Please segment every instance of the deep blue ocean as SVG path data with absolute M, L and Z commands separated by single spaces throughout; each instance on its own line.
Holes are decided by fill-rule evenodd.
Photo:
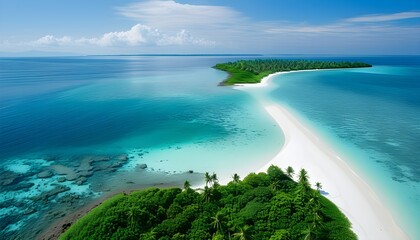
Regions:
M 257 165 L 264 166 L 278 151 L 283 142 L 283 133 L 252 97 L 241 91 L 217 86 L 227 75 L 210 67 L 217 63 L 258 56 L 87 56 L 82 57 L 26 58 L 0 58 L 0 235 L 8 239 L 36 236 L 54 221 L 106 194 L 134 188 L 159 185 L 181 185 L 185 179 L 199 183 L 204 171 L 215 172 L 226 178 L 237 172 L 243 176 Z M 349 164 L 359 172 L 392 210 L 398 222 L 412 238 L 420 237 L 416 224 L 420 222 L 420 211 L 417 207 L 420 202 L 420 56 L 387 56 L 341 57 L 301 55 L 262 56 L 262 58 L 278 58 L 364 61 L 373 64 L 374 68 L 291 73 L 273 81 L 275 87 L 267 93 L 275 100 L 287 105 L 329 139 L 336 149 L 352 160 Z M 46 224 L 30 225 L 34 220 L 41 220 Z

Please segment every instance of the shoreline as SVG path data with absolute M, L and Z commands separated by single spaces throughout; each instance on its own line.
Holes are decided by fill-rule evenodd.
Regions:
M 323 195 L 336 204 L 339 208 L 346 216 L 352 224 L 352 229 L 357 235 L 359 239 L 409 239 L 408 235 L 399 227 L 392 216 L 390 211 L 385 207 L 376 194 L 371 188 L 336 152 L 314 133 L 315 131 L 306 126 L 286 108 L 276 103 L 272 103 L 262 102 L 263 107 L 270 116 L 274 119 L 285 135 L 285 142 L 277 155 L 262 168 L 256 172 L 266 171 L 270 165 L 277 165 L 283 169 L 289 166 L 293 167 L 296 173 L 303 167 L 307 170 L 312 186 L 317 182 L 321 182 Z M 273 77 L 281 74 L 285 74 L 290 72 L 279 72 L 270 75 L 262 79 L 261 83 L 253 84 L 241 84 L 235 85 L 235 89 L 243 89 L 264 87 L 268 86 Z M 317 70 L 303 70 L 306 71 L 319 71 Z
M 194 186 L 202 182 L 202 174 L 198 172 L 196 173 L 166 174 L 152 178 L 152 182 L 138 182 L 138 183 L 128 187 L 124 186 L 120 188 L 116 188 L 109 192 L 103 192 L 103 194 L 97 198 L 91 198 L 88 202 L 68 213 L 64 216 L 54 220 L 43 229 L 36 234 L 35 239 L 40 240 L 58 239 L 61 234 L 65 232 L 70 225 L 74 223 L 84 216 L 94 208 L 101 204 L 113 196 L 120 193 L 131 193 L 131 192 L 155 187 L 160 188 L 166 188 L 177 187 L 182 188 L 184 181 L 189 180 Z M 139 175 L 134 171 L 127 174 Z M 153 172 L 149 172 L 149 174 L 156 174 Z M 171 176 L 168 180 L 167 176 Z
M 299 70 L 285 71 L 273 73 L 261 79 L 262 80 L 258 83 L 245 83 L 235 84 L 232 86 L 236 89 L 241 89 L 242 87 L 249 88 L 256 88 L 267 87 L 275 76 L 291 73 L 298 72 L 303 72 L 322 71 L 340 70 L 347 69 L 352 69 L 350 68 L 332 68 L 328 69 L 313 69 Z
M 409 239 L 407 235 L 402 231 L 394 221 L 390 213 L 379 200 L 377 196 L 361 177 L 356 174 L 327 144 L 316 136 L 316 131 L 305 126 L 294 113 L 279 104 L 267 103 L 262 102 L 265 111 L 273 118 L 276 123 L 282 130 L 285 136 L 285 143 L 272 160 L 259 169 L 247 169 L 248 173 L 255 171 L 258 172 L 266 171 L 271 164 L 277 165 L 283 169 L 288 166 L 292 166 L 296 172 L 302 167 L 308 171 L 311 183 L 321 182 L 328 195 L 323 194 L 336 205 L 349 219 L 352 224 L 352 230 L 358 235 L 359 239 Z M 288 72 L 277 72 L 269 75 L 261 80 L 261 83 L 253 84 L 244 84 L 234 85 L 239 89 L 259 87 L 268 87 L 274 76 L 290 73 Z M 230 178 L 224 178 L 219 180 L 223 185 L 230 181 Z M 321 71 L 319 70 L 301 70 L 304 71 Z M 193 186 L 199 187 L 199 184 L 193 184 Z M 310 162 L 307 160 L 317 160 Z

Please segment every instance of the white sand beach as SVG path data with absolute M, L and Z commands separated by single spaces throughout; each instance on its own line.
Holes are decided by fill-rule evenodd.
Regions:
M 343 213 L 348 217 L 352 224 L 352 228 L 361 240 L 367 239 L 371 240 L 382 239 L 410 239 L 395 222 L 389 211 L 381 202 L 375 193 L 370 187 L 356 172 L 352 170 L 340 156 L 329 146 L 324 141 L 314 134 L 314 130 L 303 124 L 288 110 L 284 107 L 274 103 L 266 103 L 262 102 L 264 108 L 273 118 L 281 128 L 285 135 L 285 144 L 277 155 L 265 166 L 256 172 L 266 171 L 271 164 L 276 165 L 284 169 L 288 166 L 292 166 L 296 172 L 302 168 L 307 170 L 312 186 L 317 182 L 321 182 L 323 187 L 324 195 L 338 206 Z M 241 84 L 239 88 L 245 87 L 263 87 L 268 85 L 273 76 L 285 73 L 277 73 L 267 76 L 260 84 Z

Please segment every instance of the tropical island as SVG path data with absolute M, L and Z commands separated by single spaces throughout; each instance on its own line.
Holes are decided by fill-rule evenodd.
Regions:
M 282 72 L 304 70 L 329 69 L 350 68 L 372 67 L 372 65 L 361 62 L 352 62 L 344 61 L 346 62 L 324 61 L 300 60 L 263 59 L 257 59 L 255 60 L 241 60 L 234 62 L 222 63 L 216 64 L 213 68 L 227 72 L 230 75 L 219 85 L 230 85 L 246 83 L 259 83 L 262 79 L 270 74 L 278 72 Z
M 301 169 L 297 175 L 297 182 L 293 181 L 294 169 L 289 166 L 285 171 L 271 164 L 266 173 L 251 173 L 242 180 L 236 173 L 227 185 L 220 185 L 216 174 L 205 173 L 205 187 L 194 190 L 186 180 L 184 184 L 184 189 L 176 188 L 161 189 L 157 188 L 151 188 L 133 192 L 129 194 L 121 193 L 105 201 L 71 226 L 65 233 L 61 235 L 59 239 L 150 239 L 170 240 L 211 239 L 265 239 L 269 240 L 280 239 L 356 239 L 356 235 L 350 230 L 351 225 L 348 220 L 333 203 L 321 195 L 321 183 L 316 183 L 317 190 L 311 188 L 306 170 Z

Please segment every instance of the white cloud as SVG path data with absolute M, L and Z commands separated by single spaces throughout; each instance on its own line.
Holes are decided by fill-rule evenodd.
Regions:
M 267 25 L 264 31 L 269 34 L 292 33 L 306 35 L 338 35 L 345 36 L 349 34 L 363 34 L 366 36 L 370 36 L 376 34 L 401 34 L 405 33 L 410 34 L 420 31 L 418 24 L 410 25 L 400 25 L 389 21 L 404 19 L 415 18 L 420 18 L 420 12 L 404 12 L 402 13 L 398 13 L 386 15 L 380 15 L 378 14 L 362 16 L 346 19 L 342 19 L 336 22 L 321 25 L 301 24 L 297 24 L 288 22 L 282 23 Z
M 242 39 L 247 39 L 247 43 L 261 44 L 261 42 L 267 39 L 271 40 L 276 36 L 284 39 L 289 38 L 292 42 L 294 37 L 327 36 L 342 36 L 353 37 L 351 34 L 363 35 L 367 37 L 376 34 L 392 34 L 398 32 L 406 33 L 411 31 L 418 32 L 419 30 L 418 26 L 404 27 L 389 23 L 382 23 L 396 20 L 414 18 L 420 17 L 420 12 L 413 11 L 390 14 L 379 14 L 360 16 L 320 25 L 279 21 L 264 22 L 252 21 L 239 12 L 224 6 L 199 5 L 185 4 L 178 3 L 173 0 L 151 0 L 143 2 L 140 2 L 117 8 L 117 12 L 124 16 L 161 29 L 180 29 L 185 28 L 194 33 L 198 33 L 202 36 L 209 37 L 216 40 L 221 43 L 232 46 L 246 44 L 243 42 L 238 42 Z M 279 36 L 286 33 L 291 36 Z
M 341 19 L 323 24 L 314 24 L 310 22 L 290 22 L 277 20 L 271 21 L 256 21 L 249 18 L 231 8 L 223 6 L 184 4 L 178 3 L 173 0 L 148 0 L 116 8 L 117 13 L 139 23 L 129 29 L 111 32 L 91 37 L 56 37 L 52 35 L 48 35 L 30 43 L 37 48 L 52 49 L 68 45 L 68 49 L 80 49 L 87 52 L 113 52 L 117 53 L 134 51 L 165 52 L 240 52 L 277 53 L 286 52 L 290 53 L 337 52 L 345 52 L 358 50 L 364 53 L 382 53 L 393 52 L 404 47 L 406 53 L 419 52 L 418 41 L 420 41 L 420 28 L 419 24 L 420 12 L 416 11 L 385 14 L 364 15 L 346 19 Z M 407 22 L 396 21 L 403 19 L 413 19 Z M 213 47 L 204 50 L 203 47 Z
M 264 38 L 269 40 L 269 36 L 286 47 L 282 48 L 295 53 L 303 50 L 304 53 L 316 52 L 331 53 L 341 53 L 364 54 L 370 53 L 381 54 L 395 53 L 402 54 L 414 54 L 420 51 L 418 43 L 420 40 L 420 26 L 418 20 L 408 23 L 392 22 L 393 20 L 402 19 L 414 18 L 418 15 L 412 14 L 392 14 L 387 16 L 381 15 L 360 16 L 349 19 L 343 19 L 325 24 L 295 23 L 291 22 L 271 22 L 262 26 Z M 270 45 L 268 40 L 266 46 Z
M 72 40 L 71 38 L 66 36 L 59 38 L 56 37 L 52 35 L 47 35 L 43 37 L 42 37 L 35 41 L 36 44 L 47 45 L 66 45 L 72 42 Z
M 135 46 L 150 45 L 161 46 L 184 45 L 213 46 L 215 43 L 206 39 L 193 37 L 188 31 L 182 30 L 174 35 L 170 35 L 162 33 L 158 30 L 142 24 L 136 24 L 130 29 L 126 31 L 104 33 L 101 37 L 89 38 L 84 37 L 77 39 L 73 39 L 69 37 L 64 37 L 58 38 L 52 35 L 47 35 L 33 42 L 37 45 L 58 45 L 62 46 L 83 45 L 89 44 L 103 47 L 112 46 Z
M 124 16 L 154 27 L 161 29 L 178 28 L 176 29 L 185 28 L 189 29 L 198 28 L 206 28 L 218 26 L 221 27 L 225 24 L 231 24 L 245 20 L 242 14 L 228 7 L 220 6 L 183 4 L 170 0 L 156 0 L 137 3 L 122 7 L 117 8 L 118 13 Z
M 416 18 L 420 18 L 420 12 L 399 12 L 401 13 L 387 14 L 376 14 L 361 16 L 353 18 L 350 18 L 345 21 L 349 22 L 383 22 L 400 20 L 407 19 Z
M 211 46 L 215 45 L 215 42 L 206 40 L 204 39 L 200 39 L 192 37 L 186 30 L 183 30 L 179 32 L 174 36 L 167 36 L 165 35 L 160 39 L 157 42 L 158 45 L 168 46 L 169 45 L 184 45 L 189 44 L 203 46 Z
M 105 33 L 102 37 L 98 38 L 83 38 L 76 41 L 76 42 L 81 43 L 86 43 L 95 44 L 101 46 L 125 45 L 129 45 L 134 46 L 138 45 L 155 43 L 157 38 L 161 35 L 157 29 L 153 29 L 145 25 L 139 24 L 135 24 L 131 29 L 127 31 L 113 32 Z
M 265 29 L 265 32 L 271 34 L 292 33 L 296 34 L 309 35 L 340 35 L 344 36 L 348 34 L 363 34 L 369 35 L 381 33 L 400 33 L 413 31 L 415 32 L 420 30 L 418 27 L 404 27 L 394 26 L 372 25 L 359 25 L 344 23 L 339 22 L 339 23 L 323 25 L 296 25 L 292 24 L 288 25 L 284 25 L 279 27 L 272 27 Z
M 274 27 L 268 28 L 264 31 L 267 33 L 273 34 L 288 33 L 309 34 L 329 34 L 333 33 L 354 32 L 359 30 L 351 28 L 345 26 L 337 25 L 321 25 L 317 26 L 313 25 L 301 25 L 287 24 L 289 25 L 285 25 L 278 27 Z

